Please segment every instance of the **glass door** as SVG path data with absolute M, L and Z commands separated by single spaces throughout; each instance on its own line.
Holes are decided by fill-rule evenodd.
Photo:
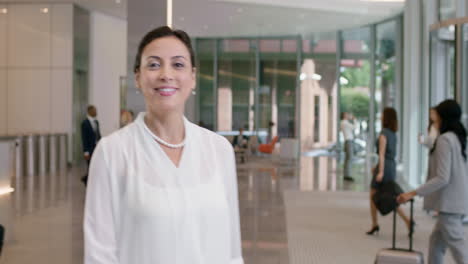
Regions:
M 456 49 L 455 32 L 455 25 L 450 25 L 450 26 L 436 30 L 431 32 L 431 61 L 430 65 L 431 69 L 430 86 L 430 96 L 429 101 L 431 106 L 436 105 L 445 99 L 451 98 L 455 98 L 456 69 L 455 50 Z

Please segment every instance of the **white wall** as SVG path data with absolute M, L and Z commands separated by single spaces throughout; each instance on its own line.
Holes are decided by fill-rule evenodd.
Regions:
M 9 9 L 6 14 L 0 14 L 0 134 L 9 134 L 39 132 L 71 132 L 71 98 L 72 85 L 71 81 L 72 65 L 72 32 L 73 6 L 69 4 L 7 4 L 0 7 Z M 40 12 L 44 8 L 48 8 L 48 12 Z
M 127 21 L 113 17 L 97 12 L 91 13 L 90 76 L 89 98 L 90 104 L 96 105 L 98 112 L 98 117 L 102 135 L 106 135 L 118 129 L 120 116 L 120 76 L 126 76 L 127 68 Z

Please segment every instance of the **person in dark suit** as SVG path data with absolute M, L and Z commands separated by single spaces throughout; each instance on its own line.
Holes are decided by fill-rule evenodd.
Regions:
M 96 119 L 97 113 L 96 107 L 90 105 L 87 109 L 87 118 L 82 122 L 81 126 L 82 146 L 83 144 L 84 157 L 87 162 L 89 168 L 90 161 L 94 150 L 97 144 L 101 137 L 98 120 Z M 86 186 L 88 176 L 88 172 L 86 175 L 82 177 L 82 181 Z
M 233 147 L 243 148 L 247 148 L 247 143 L 249 139 L 249 137 L 245 135 L 243 135 L 244 130 L 241 126 L 241 128 L 239 128 L 239 135 L 235 136 L 232 143 Z

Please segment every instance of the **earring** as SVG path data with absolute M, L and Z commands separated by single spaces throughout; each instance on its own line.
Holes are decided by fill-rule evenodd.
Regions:
M 195 89 L 193 90 L 192 91 L 192 95 L 196 95 L 196 93 Z

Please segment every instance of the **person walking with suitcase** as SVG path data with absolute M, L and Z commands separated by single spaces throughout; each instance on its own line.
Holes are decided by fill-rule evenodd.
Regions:
M 417 195 L 424 197 L 424 209 L 437 211 L 439 212 L 437 221 L 430 237 L 428 261 L 429 264 L 442 264 L 447 246 L 450 249 L 457 264 L 468 264 L 468 243 L 464 236 L 463 225 L 463 217 L 468 214 L 468 174 L 467 176 L 468 166 L 466 149 L 467 137 L 466 131 L 461 121 L 462 112 L 458 103 L 453 100 L 445 100 L 436 107 L 436 110 L 441 119 L 440 130 L 440 135 L 431 151 L 430 155 L 429 168 L 427 182 L 415 190 L 399 195 L 396 200 L 400 203 L 405 203 Z

